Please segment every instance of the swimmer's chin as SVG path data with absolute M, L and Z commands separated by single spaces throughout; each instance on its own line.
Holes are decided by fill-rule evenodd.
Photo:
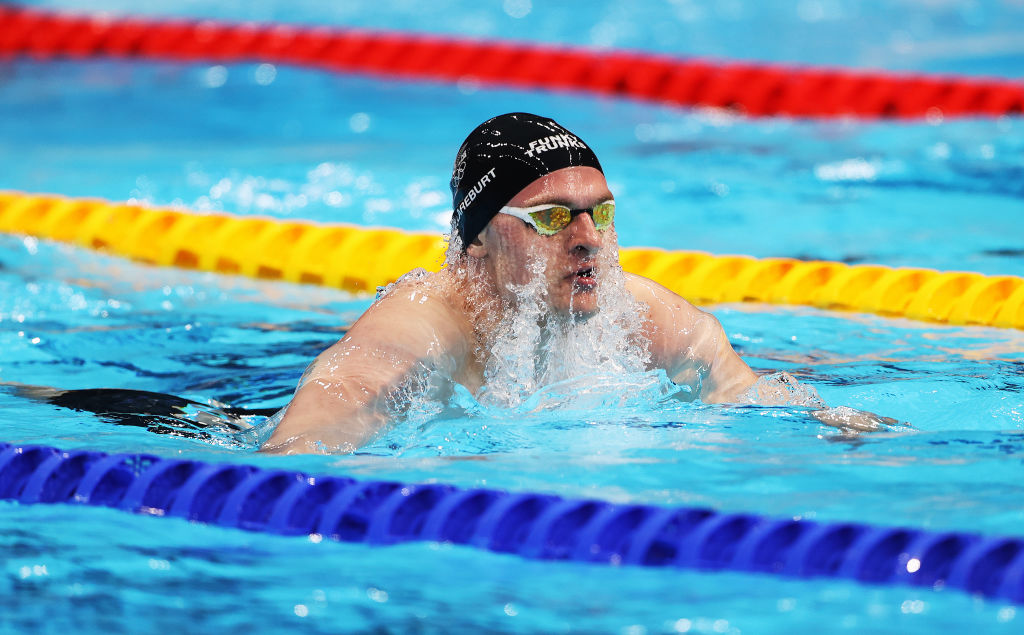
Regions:
M 596 316 L 600 310 L 596 305 L 581 307 L 575 304 L 568 307 L 558 308 L 553 312 L 561 318 L 571 320 L 580 323 L 585 322 Z

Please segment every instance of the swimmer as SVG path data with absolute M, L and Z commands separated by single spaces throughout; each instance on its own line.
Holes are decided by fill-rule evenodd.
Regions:
M 457 382 L 477 396 L 495 386 L 495 376 L 507 383 L 525 382 L 524 376 L 547 364 L 559 332 L 572 334 L 597 324 L 618 325 L 624 348 L 640 351 L 629 359 L 649 370 L 662 369 L 674 383 L 687 388 L 678 394 L 707 403 L 748 402 L 758 376 L 735 352 L 718 320 L 654 281 L 622 271 L 619 267 L 615 201 L 595 152 L 583 140 L 551 119 L 525 113 L 509 113 L 489 119 L 471 132 L 457 153 L 451 180 L 453 199 L 452 233 L 444 267 L 436 273 L 414 272 L 393 285 L 362 315 L 341 340 L 322 353 L 306 370 L 289 405 L 275 416 L 276 428 L 261 450 L 280 453 L 351 452 L 371 441 L 400 411 L 412 392 L 443 399 Z M 821 404 L 815 415 L 824 422 L 850 429 L 876 429 L 885 420 L 849 409 L 833 414 Z M 524 339 L 526 330 L 534 333 L 530 350 L 509 367 L 507 351 L 498 346 L 501 332 L 506 343 Z M 756 402 L 774 406 L 780 398 L 769 390 L 754 391 Z M 602 321 L 617 290 L 622 300 L 616 304 L 621 315 Z

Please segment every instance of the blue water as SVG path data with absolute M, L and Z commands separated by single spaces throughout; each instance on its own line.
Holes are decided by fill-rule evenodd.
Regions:
M 0 188 L 275 216 L 440 231 L 449 224 L 447 181 L 453 155 L 467 130 L 497 111 L 526 110 L 553 115 L 597 147 L 619 204 L 618 230 L 622 244 L 1024 275 L 1024 145 L 1020 118 L 911 123 L 754 120 L 605 99 L 332 75 L 290 67 L 186 65 L 119 61 L 52 62 L 0 61 Z M 735 305 L 711 307 L 741 354 L 758 371 L 787 370 L 818 389 L 828 403 L 850 405 L 910 422 L 916 429 L 845 440 L 798 409 L 659 404 L 508 417 L 491 414 L 439 419 L 395 429 L 354 457 L 264 457 L 242 448 L 158 435 L 25 399 L 0 385 L 3 441 L 184 456 L 372 478 L 430 481 L 660 504 L 688 504 L 773 515 L 1021 535 L 1024 495 L 1020 477 L 1024 452 L 1024 335 L 1021 331 L 940 325 L 798 308 Z M 1017 608 L 952 592 L 870 587 L 850 583 L 533 562 L 439 544 L 370 548 L 269 537 L 99 510 L 0 504 L 2 628 L 13 631 L 297 628 L 313 631 L 570 630 L 616 632 L 716 632 L 1020 630 Z M 0 234 L 0 380 L 65 388 L 119 387 L 261 409 L 285 403 L 306 363 L 337 338 L 370 302 L 340 291 L 143 266 L 62 245 Z M 521 19 L 524 3 L 478 3 L 386 4 L 153 2 L 142 9 L 110 0 L 89 10 L 347 25 L 641 48 L 678 54 L 1022 77 L 1024 12 L 1019 3 L 852 2 L 592 3 L 569 9 L 537 4 Z M 32 4 L 45 7 L 80 7 L 69 1 Z
M 451 205 L 447 186 L 452 158 L 467 130 L 496 112 L 515 110 L 550 112 L 581 134 L 598 150 L 621 209 L 635 212 L 617 227 L 623 244 L 767 256 L 787 256 L 1000 273 L 1021 273 L 1021 210 L 1023 137 L 1020 119 L 953 121 L 945 124 L 752 121 L 608 99 L 494 90 L 466 93 L 447 85 L 343 77 L 287 67 L 276 68 L 270 85 L 257 84 L 258 65 L 222 67 L 120 62 L 18 62 L 5 65 L 9 96 L 0 105 L 0 156 L 4 156 L 4 187 L 247 213 L 445 232 Z M 211 72 L 225 84 L 210 88 Z M 430 126 L 414 125 L 428 117 Z

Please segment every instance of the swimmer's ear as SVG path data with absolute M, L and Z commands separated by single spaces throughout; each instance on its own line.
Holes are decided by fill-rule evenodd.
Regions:
M 486 240 L 484 236 L 486 232 L 486 228 L 477 235 L 477 236 L 466 248 L 467 255 L 476 258 L 483 258 L 487 256 L 488 250 L 486 244 Z

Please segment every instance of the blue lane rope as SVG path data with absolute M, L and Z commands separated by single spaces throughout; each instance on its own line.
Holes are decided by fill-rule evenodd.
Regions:
M 368 481 L 238 465 L 163 458 L 145 454 L 113 454 L 0 443 L 0 498 L 25 503 L 61 503 L 111 507 L 131 512 L 176 517 L 209 524 L 280 535 L 319 535 L 341 541 L 382 545 L 421 540 L 444 541 L 536 559 L 766 573 L 799 578 L 829 577 L 872 583 L 955 589 L 1024 603 L 1024 540 L 1019 538 L 762 517 L 754 514 L 717 512 L 709 509 L 612 503 L 542 494 L 459 488 L 447 485 Z

